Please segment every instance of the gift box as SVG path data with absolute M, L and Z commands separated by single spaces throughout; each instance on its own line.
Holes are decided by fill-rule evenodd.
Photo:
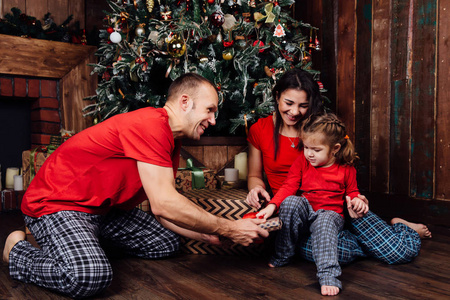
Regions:
M 241 219 L 246 214 L 255 210 L 244 202 L 248 191 L 240 189 L 230 189 L 226 190 L 191 190 L 182 194 L 193 202 L 212 214 L 231 220 L 236 220 Z M 215 246 L 187 238 L 182 238 L 181 250 L 186 253 L 197 254 L 235 255 L 239 255 L 260 256 L 266 253 L 268 243 L 252 244 L 246 247 L 241 245 L 232 243 L 224 247 Z
M 23 181 L 23 189 L 26 190 L 29 185 L 31 181 L 42 166 L 47 158 L 52 154 L 50 153 L 44 148 L 41 149 L 36 149 L 23 151 L 22 156 Z
M 195 179 L 196 174 L 192 170 L 186 169 L 178 169 L 175 181 L 176 185 L 177 192 L 187 192 L 196 189 L 202 189 L 213 190 L 217 189 L 218 183 L 217 179 L 215 177 L 215 171 L 208 169 L 200 169 L 202 174 L 200 180 L 204 182 L 203 186 L 202 184 L 196 185 L 195 183 Z

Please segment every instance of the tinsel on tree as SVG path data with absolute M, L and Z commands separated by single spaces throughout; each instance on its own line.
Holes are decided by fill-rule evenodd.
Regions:
M 296 67 L 308 70 L 319 80 L 319 73 L 311 68 L 311 52 L 320 50 L 316 28 L 290 17 L 290 10 L 296 0 L 283 0 L 270 2 L 258 0 L 123 0 L 120 1 L 108 1 L 111 11 L 105 13 L 105 29 L 100 30 L 101 43 L 97 52 L 100 61 L 93 66 L 93 73 L 98 73 L 101 78 L 95 95 L 86 99 L 95 100 L 94 104 L 84 107 L 85 116 L 94 116 L 94 123 L 104 120 L 116 114 L 130 111 L 147 106 L 158 107 L 164 106 L 167 89 L 173 79 L 187 72 L 195 72 L 205 77 L 215 84 L 219 94 L 219 108 L 216 125 L 209 128 L 208 135 L 240 134 L 244 132 L 244 126 L 248 126 L 259 118 L 270 114 L 274 109 L 274 103 L 270 93 L 274 83 L 285 70 Z

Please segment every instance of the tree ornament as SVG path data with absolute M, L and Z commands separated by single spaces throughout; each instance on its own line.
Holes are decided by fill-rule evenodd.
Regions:
M 122 38 L 121 34 L 116 31 L 112 33 L 111 32 L 110 38 L 111 42 L 115 43 L 119 43 L 122 39 Z
M 277 37 L 282 37 L 286 35 L 285 31 L 282 25 L 280 24 L 279 23 L 276 27 L 273 35 Z
M 198 58 L 201 64 L 202 63 L 207 63 L 209 60 L 207 56 L 205 55 L 199 55 Z
M 215 2 L 215 0 L 207 0 L 208 4 L 214 4 Z
M 135 32 L 136 36 L 143 36 L 145 35 L 145 31 L 144 24 L 140 24 L 136 27 Z
M 180 57 L 184 54 L 186 50 L 186 46 L 184 42 L 178 35 L 174 35 L 167 44 L 167 48 L 168 52 L 172 57 L 176 58 Z
M 318 81 L 317 80 L 318 87 L 319 85 L 319 90 L 323 90 L 324 88 L 324 86 L 322 82 Z
M 250 0 L 249 2 L 249 6 L 253 8 L 256 8 L 256 0 Z
M 239 50 L 244 50 L 247 46 L 247 44 L 244 36 L 236 36 L 235 39 L 235 47 Z
M 153 11 L 154 5 L 154 0 L 146 0 L 146 2 L 147 8 L 150 13 Z
M 233 59 L 234 55 L 234 49 L 232 48 L 227 48 L 223 51 L 222 56 L 222 58 L 225 60 L 229 60 Z
M 108 27 L 106 31 L 110 34 L 114 32 L 114 29 L 112 27 Z
M 317 35 L 317 31 L 315 31 L 315 50 L 320 51 L 321 49 Z
M 313 42 L 313 30 L 311 27 L 310 31 L 309 44 L 309 48 L 314 49 L 315 49 L 315 44 Z
M 218 11 L 214 12 L 213 12 L 210 17 L 210 21 L 213 26 L 218 27 L 222 26 L 225 22 L 225 17 L 223 13 L 224 12 Z
M 224 15 L 225 20 L 222 26 L 222 27 L 226 33 L 227 32 L 233 28 L 236 24 L 237 23 L 236 19 L 233 15 L 229 14 L 225 14 L 227 15 Z
M 172 15 L 172 10 L 171 12 L 169 6 L 165 5 L 164 7 L 164 11 L 160 11 L 161 19 L 165 21 L 170 21 L 172 18 L 171 13 Z
M 110 73 L 108 72 L 110 71 L 105 71 L 102 76 L 102 79 L 106 81 L 109 81 L 111 77 Z
M 264 47 L 264 43 L 262 41 L 258 40 L 257 40 L 253 42 L 253 47 Z M 264 51 L 264 49 L 259 49 L 259 53 L 265 52 Z

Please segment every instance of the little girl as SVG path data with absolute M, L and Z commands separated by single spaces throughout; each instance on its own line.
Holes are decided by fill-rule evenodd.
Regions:
M 352 164 L 356 157 L 354 147 L 346 134 L 345 125 L 332 113 L 321 115 L 312 115 L 304 122 L 301 132 L 301 140 L 303 144 L 303 154 L 295 160 L 283 185 L 267 206 L 258 213 L 257 217 L 269 218 L 279 207 L 279 213 L 283 226 L 276 239 L 275 253 L 270 260 L 269 267 L 284 266 L 295 253 L 295 247 L 302 233 L 311 232 L 313 256 L 317 267 L 317 275 L 321 288 L 321 295 L 337 295 L 342 287 L 341 282 L 336 278 L 342 273 L 338 261 L 338 254 L 337 250 L 338 234 L 343 228 L 344 222 L 344 199 L 348 200 L 347 205 L 360 216 L 364 216 L 368 211 L 368 204 L 358 197 L 359 193 L 356 180 L 356 171 Z

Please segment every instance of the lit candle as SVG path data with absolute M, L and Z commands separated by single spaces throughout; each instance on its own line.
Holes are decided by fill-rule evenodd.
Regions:
M 14 187 L 14 177 L 15 175 L 19 175 L 19 168 L 7 168 L 6 172 L 5 183 L 5 188 L 8 189 L 13 189 Z
M 239 170 L 235 168 L 226 168 L 224 171 L 224 180 L 227 182 L 233 182 L 238 181 L 239 175 Z
M 245 152 L 241 152 L 235 156 L 234 163 L 234 167 L 239 170 L 239 179 L 243 180 L 247 180 L 247 153 Z
M 14 175 L 14 190 L 17 191 L 22 191 L 23 189 L 23 180 L 22 175 Z

